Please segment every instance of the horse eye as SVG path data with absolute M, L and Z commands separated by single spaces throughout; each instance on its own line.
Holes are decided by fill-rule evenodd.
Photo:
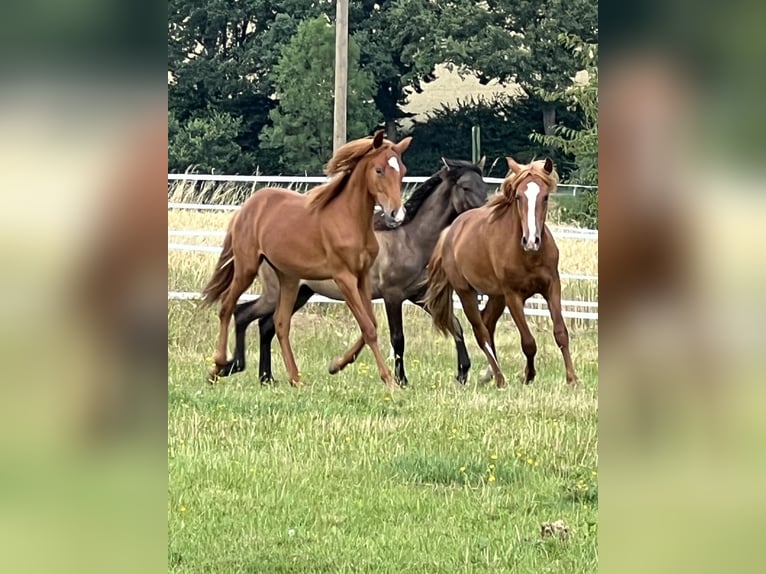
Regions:
M 379 175 L 383 175 L 383 168 L 379 167 L 376 167 L 375 170 L 378 176 Z

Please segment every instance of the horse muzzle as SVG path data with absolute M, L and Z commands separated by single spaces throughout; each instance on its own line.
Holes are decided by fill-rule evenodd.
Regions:
M 397 227 L 402 224 L 406 216 L 406 209 L 402 206 L 397 210 L 393 210 L 389 212 L 384 212 L 384 222 L 389 228 L 393 228 Z
M 541 239 L 539 235 L 533 238 L 522 237 L 521 243 L 523 250 L 528 252 L 530 251 L 535 252 L 539 250 L 541 243 Z

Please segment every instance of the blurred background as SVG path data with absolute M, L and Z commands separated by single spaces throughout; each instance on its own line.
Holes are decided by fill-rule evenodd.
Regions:
M 82 0 L 74 3 L 43 1 L 5 7 L 0 29 L 2 80 L 0 87 L 0 161 L 3 169 L 0 220 L 0 293 L 0 351 L 4 368 L 0 394 L 0 570 L 7 572 L 133 572 L 165 567 L 166 448 L 165 317 L 165 217 L 166 138 L 165 19 L 163 7 L 127 2 Z

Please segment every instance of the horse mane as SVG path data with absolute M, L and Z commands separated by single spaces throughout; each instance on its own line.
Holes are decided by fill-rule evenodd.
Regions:
M 546 173 L 544 169 L 545 160 L 532 160 L 530 163 L 522 166 L 522 170 L 516 175 L 511 169 L 501 185 L 500 191 L 490 198 L 486 205 L 490 210 L 489 222 L 495 221 L 509 210 L 515 207 L 514 197 L 518 183 L 529 176 L 535 176 L 541 179 L 551 194 L 555 191 L 559 181 L 559 177 L 555 167 L 551 173 Z
M 444 167 L 416 188 L 405 203 L 406 216 L 400 226 L 403 226 L 412 221 L 427 198 L 445 181 L 443 176 L 446 174 L 450 177 L 446 180 L 453 183 L 469 170 L 481 175 L 481 170 L 473 163 L 462 160 L 446 160 L 449 170 Z M 374 216 L 373 226 L 376 231 L 387 231 L 391 229 L 385 223 L 384 218 L 382 213 L 376 212 Z
M 351 141 L 341 146 L 326 165 L 325 172 L 331 179 L 327 182 L 316 187 L 307 194 L 309 210 L 320 210 L 341 193 L 351 174 L 363 157 L 373 150 L 373 138 L 369 137 Z M 386 149 L 392 142 L 384 141 L 384 145 L 380 146 L 378 150 Z

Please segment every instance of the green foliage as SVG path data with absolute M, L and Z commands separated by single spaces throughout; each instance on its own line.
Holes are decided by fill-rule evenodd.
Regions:
M 168 145 L 168 165 L 184 171 L 192 166 L 197 170 L 204 173 L 229 173 L 247 169 L 252 160 L 249 154 L 245 154 L 235 140 L 241 129 L 242 121 L 238 117 L 210 108 L 205 114 L 190 119 L 182 125 L 171 110 L 169 114 L 168 121 L 169 138 Z
M 439 23 L 433 4 L 425 0 L 350 0 L 349 5 L 350 33 L 360 48 L 360 64 L 374 75 L 376 87 L 374 99 L 392 138 L 396 136 L 395 131 L 396 121 L 410 115 L 401 110 L 410 91 L 421 92 L 423 84 L 434 79 L 433 70 L 439 60 L 436 54 L 441 35 Z
M 268 114 L 273 125 L 263 127 L 261 135 L 265 148 L 280 149 L 280 160 L 285 169 L 292 172 L 301 171 L 320 173 L 323 164 L 332 156 L 334 75 L 335 31 L 323 16 L 302 23 L 293 39 L 286 45 L 274 70 L 275 86 L 279 101 L 278 106 Z M 368 135 L 380 117 L 373 103 L 374 83 L 371 73 L 359 69 L 359 48 L 351 37 L 348 50 L 347 139 Z
M 302 17 L 321 13 L 318 6 L 297 0 L 287 0 L 281 3 L 282 13 L 276 13 L 270 0 L 198 0 L 192 3 L 181 0 L 168 0 L 168 108 L 181 126 L 195 119 L 208 117 L 210 108 L 240 118 L 238 130 L 230 135 L 240 148 L 265 171 L 276 172 L 277 168 L 269 154 L 255 153 L 261 145 L 257 135 L 268 121 L 268 114 L 273 105 L 271 97 L 273 89 L 269 73 L 277 61 L 281 48 L 294 34 Z M 251 174 L 258 166 L 242 161 L 240 170 Z M 224 163 L 219 158 L 195 158 L 195 162 Z M 170 162 L 169 169 L 178 171 L 188 167 Z
M 583 84 L 573 84 L 569 87 L 555 92 L 540 91 L 541 95 L 547 99 L 558 101 L 566 105 L 570 109 L 582 112 L 582 122 L 576 127 L 557 125 L 554 135 L 531 134 L 533 141 L 553 147 L 574 156 L 576 167 L 570 175 L 573 182 L 597 186 L 598 180 L 598 47 L 584 42 L 577 37 L 562 35 L 559 41 L 580 59 L 588 75 L 588 81 Z M 596 192 L 584 192 L 579 199 L 562 205 L 560 214 L 563 218 L 572 220 L 589 227 L 597 227 L 598 213 L 598 197 Z
M 440 158 L 471 159 L 471 127 L 477 125 L 481 127 L 481 154 L 487 156 L 485 175 L 493 177 L 504 177 L 507 171 L 506 156 L 510 155 L 519 161 L 525 162 L 549 154 L 554 160 L 560 173 L 566 174 L 573 165 L 572 156 L 559 150 L 553 150 L 545 143 L 530 141 L 528 134 L 542 132 L 541 110 L 544 103 L 540 98 L 532 97 L 512 98 L 505 95 L 491 99 L 481 98 L 460 102 L 454 107 L 443 106 L 430 114 L 425 122 L 415 122 L 410 133 L 414 138 L 405 159 L 410 175 L 427 175 L 432 173 L 440 166 Z M 564 111 L 559 120 L 569 126 L 577 125 L 581 118 L 576 111 Z

